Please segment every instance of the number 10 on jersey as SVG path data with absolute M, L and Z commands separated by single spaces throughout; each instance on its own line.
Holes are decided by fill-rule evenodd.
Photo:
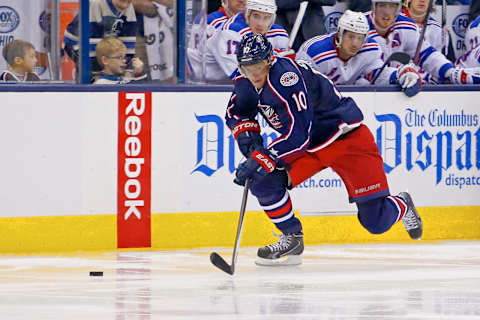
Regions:
M 304 92 L 305 91 L 299 91 L 298 93 L 294 93 L 293 92 L 292 97 L 295 101 L 297 106 L 297 110 L 300 112 L 306 110 L 308 106 L 307 105 L 306 96 Z

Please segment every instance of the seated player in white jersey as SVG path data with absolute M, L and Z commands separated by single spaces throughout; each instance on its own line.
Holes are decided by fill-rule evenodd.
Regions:
M 469 25 L 466 31 L 465 39 L 465 43 L 467 47 L 467 52 L 458 58 L 455 64 L 456 66 L 461 68 L 465 68 L 470 71 L 462 75 L 463 77 L 462 79 L 463 83 L 472 83 L 476 84 L 480 83 L 480 20 L 480 16 L 473 20 Z
M 438 52 L 443 52 L 444 47 L 448 47 L 450 39 L 447 32 L 445 40 L 443 37 L 443 29 L 440 23 L 430 16 L 428 20 L 427 27 L 425 34 L 425 38 Z M 423 22 L 426 15 L 429 3 L 429 0 L 403 0 L 403 6 L 402 13 L 406 16 L 414 20 L 418 27 L 421 28 L 423 27 Z
M 467 28 L 465 35 L 465 44 L 467 48 L 467 51 L 469 51 L 480 45 L 480 16 L 479 16 L 473 20 L 469 25 Z
M 247 0 L 246 8 L 245 12 L 239 13 L 228 19 L 214 36 L 207 40 L 205 61 L 206 67 L 206 81 L 228 81 L 228 79 L 234 79 L 238 74 L 236 56 L 238 45 L 244 35 L 251 34 L 264 34 L 277 52 L 288 52 L 288 34 L 285 29 L 281 26 L 273 24 L 277 8 L 274 0 Z
M 372 0 L 372 11 L 366 14 L 370 27 L 369 37 L 376 41 L 382 49 L 384 55 L 382 60 L 386 60 L 393 52 L 404 52 L 414 59 L 420 35 L 416 23 L 411 19 L 400 13 L 401 10 L 402 0 Z M 418 66 L 427 72 L 434 78 L 436 82 L 443 83 L 464 84 L 463 79 L 471 79 L 463 76 L 468 70 L 457 68 L 443 55 L 432 46 L 428 41 L 424 40 L 419 55 Z
M 202 14 L 200 14 L 196 17 L 193 25 L 192 26 L 192 31 L 187 50 L 187 66 L 192 79 L 197 80 L 204 80 L 203 75 L 205 74 L 203 61 L 205 53 L 205 44 L 206 40 L 212 37 L 220 28 L 226 20 L 236 14 L 245 10 L 246 4 L 246 0 L 222 0 L 222 6 L 217 10 L 207 15 L 206 22 L 203 18 Z
M 379 72 L 376 84 L 400 84 L 406 95 L 413 96 L 420 90 L 422 81 L 414 66 L 410 64 L 405 65 L 399 69 L 387 67 L 380 73 L 383 63 L 381 56 L 382 52 L 379 45 L 373 40 L 365 38 L 369 32 L 369 25 L 364 13 L 347 10 L 339 19 L 337 32 L 322 36 L 318 36 L 306 41 L 297 52 L 296 61 L 306 61 L 315 69 L 325 75 L 336 84 L 363 84 L 365 77 L 370 82 Z

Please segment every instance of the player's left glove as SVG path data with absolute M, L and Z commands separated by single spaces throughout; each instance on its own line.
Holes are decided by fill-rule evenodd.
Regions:
M 244 162 L 239 165 L 236 171 L 235 176 L 234 182 L 239 185 L 244 186 L 247 179 L 251 179 L 251 185 L 258 183 L 270 173 L 274 171 L 276 167 L 279 160 L 271 154 L 268 150 L 261 149 L 253 151 L 249 158 Z
M 397 82 L 400 84 L 406 96 L 411 97 L 417 94 L 421 90 L 422 84 L 422 79 L 420 75 L 417 70 L 415 65 L 410 63 L 402 66 L 398 69 L 397 74 Z
M 480 68 L 465 68 L 455 67 L 457 68 L 452 68 L 448 70 L 446 75 L 452 84 L 480 84 Z

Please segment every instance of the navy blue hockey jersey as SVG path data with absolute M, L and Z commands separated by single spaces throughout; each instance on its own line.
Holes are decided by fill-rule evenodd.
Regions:
M 305 64 L 286 58 L 276 57 L 272 63 L 266 83 L 262 89 L 257 91 L 247 78 L 241 76 L 235 82 L 234 89 L 228 104 L 226 114 L 226 123 L 231 129 L 241 122 L 246 121 L 255 121 L 256 116 L 259 112 L 274 130 L 281 135 L 267 147 L 271 153 L 281 158 L 289 156 L 299 152 L 306 151 L 314 152 L 327 146 L 343 134 L 361 125 L 364 116 L 352 98 L 342 97 L 334 85 L 327 77 Z

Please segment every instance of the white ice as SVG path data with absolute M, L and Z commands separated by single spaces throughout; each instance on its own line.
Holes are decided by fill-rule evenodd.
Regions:
M 254 264 L 256 249 L 241 247 L 235 275 L 231 276 L 214 267 L 209 260 L 209 255 L 214 249 L 183 251 L 132 251 L 108 253 L 78 253 L 70 255 L 0 255 L 0 320 L 51 319 L 81 320 L 108 319 L 116 320 L 141 319 L 350 319 L 480 319 L 480 242 L 455 241 L 430 243 L 337 245 L 307 246 L 303 258 L 303 265 L 296 267 L 261 267 Z M 230 263 L 232 249 L 215 249 L 221 255 Z M 88 271 L 104 271 L 104 277 L 90 277 Z

